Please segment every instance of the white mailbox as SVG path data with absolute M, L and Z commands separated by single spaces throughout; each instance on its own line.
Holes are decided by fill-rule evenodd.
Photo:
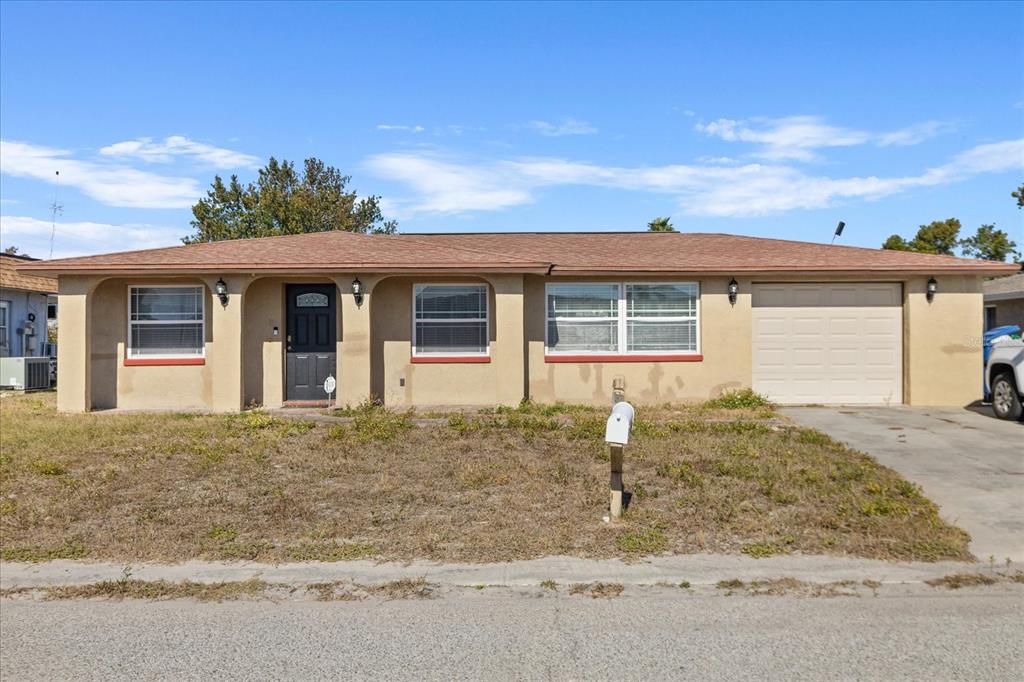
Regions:
M 629 437 L 631 430 L 635 412 L 633 406 L 627 402 L 620 402 L 614 405 L 610 416 L 607 421 L 605 441 L 611 444 L 622 445 L 628 444 Z

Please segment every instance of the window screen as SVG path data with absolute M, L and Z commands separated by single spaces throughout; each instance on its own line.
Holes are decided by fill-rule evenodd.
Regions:
M 414 286 L 414 332 L 413 349 L 414 355 L 486 355 L 488 351 L 488 290 L 486 285 L 431 285 Z
M 558 352 L 618 352 L 619 284 L 562 284 L 547 286 L 547 341 L 549 349 Z
M 128 357 L 202 357 L 204 350 L 204 296 L 202 287 L 130 287 L 129 339 Z
M 696 283 L 590 283 L 584 284 L 553 284 L 547 286 L 546 320 L 547 328 L 547 351 L 551 353 L 636 354 L 696 353 L 698 349 L 698 311 L 699 289 Z

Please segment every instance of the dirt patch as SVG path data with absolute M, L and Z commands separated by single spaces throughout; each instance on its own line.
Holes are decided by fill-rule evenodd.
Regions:
M 58 558 L 133 561 L 231 560 L 288 561 L 371 559 L 487 562 L 564 555 L 593 558 L 636 557 L 657 553 L 742 552 L 757 557 L 796 552 L 913 560 L 968 559 L 966 532 L 944 522 L 918 488 L 868 457 L 811 430 L 781 426 L 771 407 L 740 396 L 738 409 L 697 405 L 642 407 L 625 458 L 625 484 L 632 498 L 621 523 L 603 524 L 608 504 L 608 451 L 603 439 L 606 409 L 561 404 L 447 413 L 430 427 L 410 427 L 415 415 L 368 405 L 346 411 L 353 421 L 342 425 L 279 417 L 256 411 L 235 415 L 149 414 L 56 414 L 53 394 L 7 397 L 0 406 L 0 555 L 7 561 L 45 561 Z

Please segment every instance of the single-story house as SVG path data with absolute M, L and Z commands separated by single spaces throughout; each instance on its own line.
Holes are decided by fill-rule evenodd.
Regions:
M 782 403 L 964 405 L 980 397 L 982 279 L 1015 272 L 1014 265 L 961 258 L 719 234 L 675 233 L 509 233 L 382 236 L 325 232 L 300 235 L 208 243 L 24 264 L 21 270 L 60 278 L 59 408 L 68 411 L 113 408 L 201 408 L 232 412 L 250 405 L 280 406 L 328 399 L 322 383 L 335 376 L 337 404 L 355 404 L 373 397 L 395 406 L 518 404 L 524 397 L 540 402 L 608 402 L 615 379 L 623 380 L 628 398 L 637 403 L 702 400 L 732 388 L 751 387 Z
M 49 357 L 53 351 L 48 335 L 48 316 L 54 308 L 58 291 L 58 282 L 55 278 L 20 272 L 17 268 L 27 263 L 38 262 L 37 259 L 15 254 L 0 254 L 0 357 Z
M 1011 276 L 985 281 L 983 285 L 985 330 L 1007 325 L 1017 325 L 1024 330 L 1024 272 Z

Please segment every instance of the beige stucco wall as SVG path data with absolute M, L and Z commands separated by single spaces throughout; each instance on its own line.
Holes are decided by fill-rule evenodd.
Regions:
M 530 275 L 496 275 L 477 277 L 359 275 L 367 293 L 362 306 L 356 306 L 350 292 L 353 275 L 333 274 L 315 281 L 334 281 L 339 288 L 338 402 L 353 405 L 373 395 L 394 406 L 517 404 L 525 396 L 539 402 L 561 401 L 608 404 L 614 379 L 623 379 L 629 399 L 639 404 L 704 400 L 729 389 L 751 385 L 751 279 L 737 278 L 741 291 L 735 305 L 728 304 L 727 277 L 683 278 L 628 278 L 632 281 L 698 281 L 700 285 L 700 341 L 703 358 L 700 362 L 544 362 L 545 282 L 571 280 Z M 216 278 L 144 278 L 60 277 L 59 409 L 78 412 L 92 408 L 237 410 L 250 403 L 278 407 L 284 398 L 284 287 L 287 282 L 314 281 L 309 278 L 228 276 L 229 302 L 224 307 L 211 292 Z M 980 397 L 982 301 L 980 278 L 972 276 L 938 276 L 939 292 L 930 305 L 925 298 L 926 276 L 904 281 L 904 400 L 912 405 L 964 405 Z M 124 366 L 127 332 L 127 292 L 128 284 L 196 282 L 206 286 L 206 364 L 201 366 Z M 412 290 L 415 283 L 464 281 L 490 283 L 490 363 L 421 364 L 411 362 Z M 615 281 L 605 276 L 570 281 Z
M 741 290 L 734 307 L 728 302 L 727 287 L 730 277 L 694 278 L 629 278 L 629 281 L 698 281 L 700 285 L 699 333 L 703 360 L 698 362 L 612 362 L 546 363 L 544 356 L 545 332 L 545 283 L 569 280 L 528 275 L 526 279 L 525 315 L 528 344 L 529 394 L 534 401 L 610 404 L 613 380 L 619 376 L 624 380 L 627 398 L 636 403 L 683 402 L 705 400 L 726 390 L 751 386 L 751 288 L 749 280 L 736 278 Z M 617 281 L 607 277 L 573 279 L 572 281 Z
M 212 409 L 214 405 L 214 366 L 209 359 L 213 343 L 212 326 L 211 322 L 213 299 L 207 288 L 205 301 L 207 365 L 193 366 L 124 366 L 127 343 L 127 294 L 129 285 L 143 285 L 149 283 L 203 285 L 198 279 L 152 280 L 112 278 L 101 282 L 93 293 L 92 309 L 91 370 L 91 409 Z
M 245 314 L 242 355 L 244 373 L 243 380 L 243 401 L 245 405 L 262 405 L 268 407 L 280 407 L 284 399 L 284 349 L 283 342 L 286 332 L 284 301 L 285 280 L 277 278 L 262 278 L 255 281 L 248 287 L 244 298 Z M 279 335 L 274 336 L 273 331 L 276 326 Z
M 370 294 L 371 306 L 370 363 L 371 393 L 389 405 L 474 405 L 517 404 L 524 396 L 522 301 L 522 275 L 496 275 L 486 279 L 465 277 L 391 277 L 377 283 Z M 459 363 L 421 364 L 412 362 L 412 295 L 414 283 L 460 282 L 489 283 L 490 339 L 490 363 Z
M 935 277 L 938 289 L 933 301 L 929 303 L 926 296 L 927 277 L 914 278 L 904 282 L 904 400 L 907 404 L 923 406 L 963 406 L 981 398 L 982 386 L 982 308 L 981 279 L 976 276 L 940 276 Z

